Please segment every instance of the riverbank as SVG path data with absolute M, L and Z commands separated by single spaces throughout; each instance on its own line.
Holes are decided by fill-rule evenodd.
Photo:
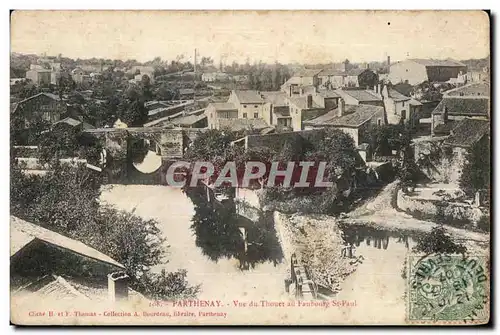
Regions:
M 398 190 L 398 183 L 396 181 L 387 185 L 373 198 L 368 200 L 362 205 L 346 215 L 340 221 L 348 225 L 353 224 L 368 225 L 384 229 L 395 230 L 411 231 L 430 232 L 432 228 L 439 225 L 436 223 L 417 219 L 406 213 L 397 209 L 395 198 Z M 444 227 L 455 239 L 464 243 L 470 251 L 473 250 L 479 252 L 489 253 L 489 247 L 490 239 L 489 234 L 476 232 L 464 229 L 447 226 Z

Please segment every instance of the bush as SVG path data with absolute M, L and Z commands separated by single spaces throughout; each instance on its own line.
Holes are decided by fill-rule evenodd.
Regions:
M 445 228 L 441 224 L 439 226 L 432 228 L 431 232 L 417 238 L 417 243 L 413 250 L 415 252 L 419 252 L 427 254 L 441 253 L 448 254 L 464 254 L 468 249 L 462 244 L 454 241 L 452 237 L 448 234 Z
M 163 269 L 160 274 L 157 274 L 148 272 L 141 276 L 134 285 L 134 288 L 143 293 L 148 298 L 154 300 L 173 300 L 190 299 L 195 298 L 200 291 L 200 285 L 190 286 L 186 280 L 187 272 L 186 270 L 180 270 L 168 273 Z

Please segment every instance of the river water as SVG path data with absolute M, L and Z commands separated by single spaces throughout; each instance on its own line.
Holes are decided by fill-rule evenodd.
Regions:
M 247 301 L 260 300 L 276 301 L 290 299 L 284 290 L 284 278 L 289 264 L 266 261 L 257 264 L 248 270 L 240 270 L 238 260 L 233 257 L 214 261 L 204 255 L 203 250 L 196 245 L 196 236 L 191 228 L 192 218 L 195 213 L 193 203 L 180 189 L 162 186 L 140 185 L 114 185 L 102 192 L 102 200 L 123 210 L 130 211 L 146 219 L 156 219 L 163 234 L 166 238 L 165 247 L 167 253 L 165 262 L 153 270 L 159 270 L 163 268 L 169 271 L 184 269 L 188 271 L 187 280 L 192 285 L 201 284 L 200 299 L 217 299 L 228 301 L 239 299 Z M 386 322 L 403 322 L 406 308 L 403 296 L 405 291 L 406 281 L 401 275 L 407 255 L 415 243 L 411 235 L 392 231 L 375 229 L 362 225 L 343 228 L 343 239 L 354 245 L 353 255 L 361 260 L 356 271 L 347 277 L 341 285 L 341 290 L 334 299 L 356 301 L 356 308 L 343 309 L 335 312 L 335 320 L 350 320 L 354 322 L 370 318 L 375 321 L 381 319 L 379 313 L 383 309 Z M 317 315 L 319 323 L 326 320 L 320 318 L 321 312 L 314 317 L 309 316 L 311 323 Z M 291 311 L 282 311 L 282 316 L 287 318 Z M 263 314 L 262 318 L 273 316 Z M 242 313 L 241 320 L 246 320 Z
M 228 301 L 239 298 L 252 299 L 285 299 L 284 276 L 287 266 L 283 263 L 265 262 L 256 264 L 254 268 L 243 271 L 239 270 L 239 261 L 234 258 L 222 258 L 217 261 L 213 261 L 203 254 L 202 249 L 195 244 L 196 237 L 191 227 L 191 219 L 195 213 L 193 205 L 189 198 L 179 189 L 165 186 L 139 185 L 114 185 L 102 193 L 102 200 L 123 210 L 130 211 L 146 219 L 156 219 L 164 237 L 166 237 L 165 248 L 167 252 L 165 263 L 158 266 L 153 270 L 164 268 L 168 271 L 174 271 L 178 269 L 186 269 L 188 273 L 188 281 L 191 285 L 202 284 L 199 299 L 222 299 L 227 298 Z M 218 241 L 213 241 L 216 246 Z

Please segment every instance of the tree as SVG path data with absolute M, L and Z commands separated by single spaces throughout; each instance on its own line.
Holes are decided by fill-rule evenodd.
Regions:
M 441 254 L 463 254 L 468 250 L 464 245 L 453 240 L 453 239 L 447 232 L 443 225 L 440 225 L 432 228 L 431 232 L 425 234 L 417 239 L 417 243 L 413 249 L 414 252 L 424 253 L 428 255 L 436 253 Z
M 166 300 L 174 300 L 191 299 L 196 297 L 200 290 L 200 285 L 190 287 L 186 279 L 187 271 L 185 270 L 180 270 L 175 272 L 167 273 L 163 268 L 160 274 L 151 273 L 149 272 L 140 277 L 136 284 L 133 286 L 150 299 L 159 301 Z
M 125 93 L 124 99 L 123 99 L 118 106 L 118 114 L 119 118 L 129 126 L 136 127 L 141 127 L 147 120 L 148 116 L 148 112 L 144 105 L 145 100 L 142 91 L 137 87 L 130 87 Z
M 472 147 L 468 149 L 465 158 L 465 162 L 459 182 L 461 189 L 470 196 L 472 196 L 477 192 L 489 193 L 490 187 L 491 172 L 490 169 L 490 141 L 489 136 L 484 136 L 482 140 L 477 142 Z

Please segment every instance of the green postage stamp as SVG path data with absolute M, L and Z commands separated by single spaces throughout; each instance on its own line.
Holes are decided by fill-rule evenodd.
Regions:
M 407 317 L 409 322 L 415 323 L 438 322 L 458 324 L 486 323 L 489 318 L 489 267 L 486 256 L 452 255 L 439 254 L 426 256 L 409 256 L 409 269 L 407 306 L 408 310 Z

